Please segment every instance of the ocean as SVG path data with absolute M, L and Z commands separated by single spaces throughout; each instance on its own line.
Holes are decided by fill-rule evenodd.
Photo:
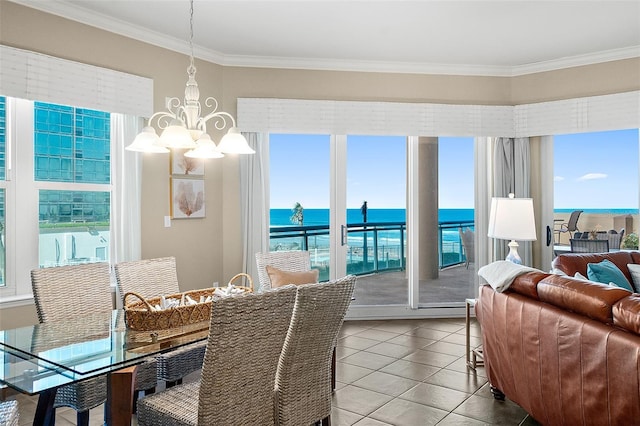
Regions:
M 375 209 L 369 208 L 367 212 L 367 223 L 406 222 L 406 209 Z M 463 223 L 473 229 L 474 215 L 474 209 L 440 209 L 438 217 L 440 223 Z M 329 225 L 329 209 L 315 209 L 309 208 L 303 210 L 304 216 L 303 226 Z M 443 225 L 442 232 L 443 251 L 459 250 L 460 239 L 457 226 L 448 227 Z M 290 218 L 292 214 L 292 209 L 270 209 L 270 227 L 293 226 Z M 638 209 L 583 209 L 584 213 L 595 214 L 607 214 L 620 215 L 627 214 L 638 215 Z M 347 209 L 347 224 L 363 223 L 363 217 L 360 209 Z M 378 236 L 388 242 L 398 244 L 400 240 L 397 231 L 380 231 Z M 348 237 L 355 244 L 362 244 L 362 237 L 357 234 Z M 555 209 L 555 213 L 568 214 L 577 209 Z M 315 239 L 320 247 L 328 244 L 328 239 Z M 368 235 L 368 239 L 372 239 L 372 235 Z
M 367 222 L 406 222 L 406 209 L 375 209 L 369 208 L 367 211 Z M 469 222 L 474 220 L 474 209 L 439 209 L 439 222 Z M 321 225 L 329 225 L 329 209 L 304 209 L 304 226 Z M 290 218 L 292 214 L 291 209 L 271 209 L 270 214 L 270 226 L 287 226 L 292 225 Z M 363 217 L 360 209 L 347 209 L 347 223 L 363 223 Z
M 369 208 L 367 212 L 367 222 L 406 222 L 406 209 L 375 209 Z M 474 222 L 474 209 L 439 209 L 439 222 Z M 315 225 L 329 225 L 329 209 L 310 209 L 304 209 L 304 225 L 308 226 Z M 270 214 L 270 226 L 288 226 L 292 225 L 290 218 L 292 214 L 291 209 L 271 209 Z M 588 214 L 607 214 L 620 215 L 629 214 L 636 215 L 639 213 L 638 209 L 581 209 Z M 347 209 L 347 223 L 363 223 L 363 218 L 360 209 Z M 555 209 L 554 213 L 568 214 L 577 209 Z

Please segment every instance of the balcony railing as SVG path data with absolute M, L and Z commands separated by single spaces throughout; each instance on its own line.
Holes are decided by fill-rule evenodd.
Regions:
M 406 222 L 369 222 L 365 223 L 354 223 L 346 225 L 347 250 L 347 273 L 359 275 L 389 271 L 405 270 L 406 266 Z M 312 225 L 310 226 L 279 226 L 270 228 L 270 251 L 289 250 L 310 250 L 312 266 L 320 270 L 320 280 L 328 280 L 329 256 L 329 225 Z M 465 263 L 465 256 L 458 230 L 465 227 L 474 228 L 474 221 L 441 222 L 438 226 L 439 264 L 441 268 Z

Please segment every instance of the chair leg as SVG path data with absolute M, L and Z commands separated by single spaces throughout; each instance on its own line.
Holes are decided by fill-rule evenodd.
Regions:
M 89 410 L 83 410 L 85 411 L 81 411 L 77 412 L 77 425 L 80 426 L 89 426 Z
M 331 373 L 331 387 L 332 391 L 335 391 L 336 385 L 336 348 L 334 347 L 332 356 Z
M 132 413 L 135 414 L 137 413 L 137 400 L 139 399 L 141 390 L 135 390 L 133 396 L 132 409 Z
M 330 415 L 325 418 L 321 420 L 320 424 L 322 425 L 320 426 L 331 426 L 331 417 Z

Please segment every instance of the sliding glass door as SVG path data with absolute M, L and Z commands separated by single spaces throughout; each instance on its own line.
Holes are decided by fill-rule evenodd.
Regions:
M 271 134 L 269 143 L 270 161 L 270 243 L 270 251 L 293 250 L 309 250 L 313 267 L 320 270 L 320 281 L 328 280 L 332 273 L 330 265 L 330 176 L 331 169 L 330 152 L 331 135 L 287 134 Z
M 338 197 L 346 198 L 346 225 L 346 239 L 340 242 L 346 244 L 346 250 L 341 253 L 345 257 L 346 273 L 359 275 L 354 306 L 408 305 L 408 284 L 406 271 L 407 237 L 406 207 L 407 203 L 407 138 L 403 136 L 362 136 L 348 135 L 346 139 L 346 181 L 336 186 Z
M 269 138 L 270 164 L 270 250 L 310 250 L 312 267 L 320 269 L 320 280 L 326 280 L 354 273 L 359 276 L 354 306 L 408 305 L 408 290 L 406 272 L 406 255 L 407 231 L 406 218 L 407 146 L 406 137 L 303 135 L 297 134 L 271 134 Z

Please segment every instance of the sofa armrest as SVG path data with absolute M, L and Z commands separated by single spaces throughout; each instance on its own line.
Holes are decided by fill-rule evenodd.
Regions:
M 550 274 L 548 274 L 541 272 L 529 272 L 519 276 L 515 278 L 513 282 L 509 288 L 509 291 L 513 291 L 531 298 L 537 300 L 539 300 L 537 288 L 538 283 Z
M 622 299 L 613 306 L 613 324 L 619 327 L 633 332 L 640 335 L 640 295 L 634 294 Z

